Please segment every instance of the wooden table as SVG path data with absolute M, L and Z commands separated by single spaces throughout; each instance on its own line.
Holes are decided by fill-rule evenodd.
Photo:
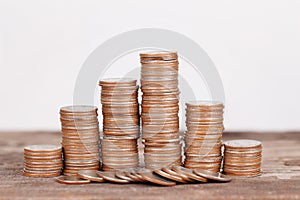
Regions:
M 60 141 L 60 134 L 56 132 L 1 132 L 0 155 L 1 160 L 0 167 L 0 199 L 39 199 L 43 198 L 52 199 L 204 199 L 300 199 L 300 133 L 224 133 L 224 140 L 233 139 L 255 139 L 263 141 L 263 176 L 254 178 L 234 179 L 232 182 L 220 184 L 215 183 L 203 184 L 190 184 L 178 185 L 174 187 L 160 187 L 151 185 L 139 184 L 135 184 L 121 185 L 105 183 L 101 184 L 77 185 L 65 185 L 55 182 L 53 178 L 31 178 L 22 176 L 23 158 L 23 147 L 27 145 L 36 144 L 58 144 Z

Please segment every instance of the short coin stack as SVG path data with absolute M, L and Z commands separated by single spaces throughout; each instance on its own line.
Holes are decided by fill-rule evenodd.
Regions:
M 181 143 L 179 137 L 179 119 L 178 115 L 179 107 L 178 68 L 178 56 L 176 52 L 152 52 L 140 54 L 141 66 L 141 90 L 143 94 L 142 99 L 142 111 L 141 115 L 142 123 L 142 137 L 145 141 L 145 155 L 144 153 L 146 167 L 161 167 L 174 164 L 181 165 L 181 161 L 177 161 L 181 158 Z
M 57 145 L 31 145 L 33 146 L 28 146 L 24 148 L 24 170 L 23 172 L 24 176 L 37 177 L 53 177 L 58 176 L 61 174 L 62 166 L 62 147 Z
M 262 149 L 262 145 L 260 141 L 252 140 L 232 140 L 224 142 L 224 161 L 223 170 L 226 174 L 235 176 L 250 177 L 257 176 L 261 174 L 261 167 Z
M 193 101 L 186 104 L 186 122 L 187 130 L 185 134 L 185 161 L 184 163 L 185 167 L 189 168 L 206 170 L 214 172 L 219 172 L 220 170 L 222 159 L 221 149 L 222 145 L 222 136 L 224 128 L 223 123 L 223 112 L 224 106 L 221 102 L 207 101 Z
M 139 164 L 137 143 L 137 139 L 140 133 L 139 120 L 138 87 L 135 79 L 123 78 L 124 79 L 107 79 L 101 80 L 99 84 L 101 87 L 101 97 L 103 120 L 103 139 L 101 140 L 102 150 L 102 155 L 103 171 L 111 170 L 132 168 L 136 168 Z
M 135 138 L 120 138 L 122 139 L 115 137 L 116 138 L 111 137 L 107 138 L 104 137 L 101 141 L 102 149 L 102 161 L 103 163 L 102 168 L 104 171 L 117 170 L 122 170 L 134 168 L 137 168 L 139 164 L 138 154 L 137 139 Z
M 60 108 L 60 117 L 62 128 L 62 144 L 64 151 L 64 175 L 76 175 L 78 170 L 92 169 L 98 170 L 99 168 L 100 153 L 99 150 L 99 125 L 97 115 L 97 108 L 93 106 L 77 106 L 68 106 Z
M 109 137 L 130 137 L 137 138 L 139 135 L 139 115 L 138 92 L 138 87 L 136 84 L 137 81 L 134 79 L 124 78 L 122 79 L 104 79 L 99 82 L 99 84 L 101 87 L 101 99 L 103 119 L 103 132 L 104 136 Z

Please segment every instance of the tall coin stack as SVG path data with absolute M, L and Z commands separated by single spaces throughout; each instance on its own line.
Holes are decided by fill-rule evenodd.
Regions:
M 226 174 L 235 176 L 250 177 L 257 176 L 261 174 L 261 167 L 262 149 L 262 145 L 260 141 L 252 140 L 232 140 L 224 142 L 224 161 L 223 170 Z
M 178 76 L 178 56 L 176 52 L 166 52 L 152 52 L 140 54 L 141 68 L 141 90 L 143 94 L 142 97 L 142 111 L 141 115 L 142 123 L 142 137 L 144 141 L 145 148 L 144 153 L 145 166 L 149 168 L 157 168 L 172 165 L 182 165 L 181 156 L 181 146 L 182 144 L 179 135 L 179 119 L 178 115 L 179 107 L 179 99 Z
M 25 176 L 36 177 L 51 177 L 58 176 L 61 174 L 62 166 L 62 147 L 57 145 L 32 145 L 24 148 L 24 170 L 23 175 Z
M 216 172 L 219 172 L 220 170 L 222 159 L 221 149 L 222 145 L 222 136 L 224 128 L 223 123 L 223 112 L 224 106 L 222 103 L 210 101 L 194 101 L 186 103 L 186 122 L 187 130 L 185 134 L 185 160 L 184 165 L 188 168 L 199 169 Z
M 64 175 L 76 175 L 78 170 L 83 170 L 88 169 L 93 170 L 98 170 L 99 168 L 100 153 L 99 152 L 99 125 L 97 115 L 97 108 L 93 106 L 68 106 L 60 108 L 60 117 L 62 128 L 62 144 L 64 152 Z
M 140 132 L 139 121 L 138 87 L 136 84 L 137 80 L 133 79 L 124 78 L 122 79 L 105 79 L 100 81 L 99 84 L 101 87 L 101 97 L 103 120 L 103 138 L 101 142 L 102 146 L 102 156 L 103 170 L 108 170 L 132 168 L 136 168 L 139 164 L 138 157 L 137 141 Z

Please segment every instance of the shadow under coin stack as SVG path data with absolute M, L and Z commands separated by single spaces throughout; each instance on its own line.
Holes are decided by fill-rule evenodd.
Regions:
M 185 160 L 184 164 L 186 168 L 199 169 L 215 172 L 219 172 L 220 170 L 222 159 L 221 149 L 222 145 L 222 136 L 224 128 L 223 123 L 223 112 L 224 106 L 222 103 L 210 101 L 193 101 L 186 104 L 186 122 L 187 130 L 185 134 Z
M 224 142 L 224 157 L 223 172 L 229 175 L 235 176 L 248 177 L 252 177 L 257 176 L 261 174 L 261 167 L 262 149 L 262 145 L 260 141 L 252 140 L 233 140 Z
M 53 177 L 58 176 L 61 174 L 62 166 L 62 147 L 57 145 L 31 145 L 33 146 L 28 146 L 24 148 L 24 169 L 23 174 L 24 176 L 35 177 Z
M 150 168 L 159 168 L 174 165 L 182 165 L 182 160 L 181 149 L 182 143 L 179 136 L 179 119 L 178 115 L 179 107 L 179 99 L 178 76 L 178 57 L 176 52 L 152 52 L 140 54 L 141 68 L 141 89 L 143 94 L 142 97 L 142 111 L 141 115 L 142 123 L 142 137 L 145 145 L 144 154 L 145 167 Z
M 102 168 L 104 171 L 120 169 L 137 168 L 139 164 L 137 141 L 140 132 L 139 121 L 138 87 L 136 84 L 137 80 L 125 78 L 123 79 L 107 79 L 101 80 L 99 84 L 101 87 L 101 97 L 103 120 L 103 139 L 101 140 L 102 152 Z
M 77 175 L 77 170 L 98 170 L 99 168 L 100 153 L 99 152 L 99 125 L 97 117 L 97 108 L 93 106 L 68 106 L 60 108 L 60 117 L 62 128 L 62 144 L 64 152 L 64 175 Z

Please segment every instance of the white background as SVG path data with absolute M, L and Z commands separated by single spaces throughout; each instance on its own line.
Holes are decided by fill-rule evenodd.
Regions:
M 60 106 L 72 103 L 74 84 L 78 73 L 82 64 L 90 53 L 103 42 L 115 35 L 123 32 L 141 28 L 161 28 L 176 31 L 183 34 L 192 39 L 202 46 L 214 62 L 222 78 L 226 96 L 226 118 L 225 122 L 227 130 L 260 130 L 267 131 L 300 130 L 300 1 L 294 0 L 258 0 L 246 1 L 238 0 L 202 1 L 196 0 L 192 1 L 160 0 L 143 1 L 139 0 L 116 1 L 110 0 L 105 1 L 71 0 L 66 1 L 58 0 L 45 1 L 35 0 L 0 0 L 0 89 L 1 93 L 0 104 L 0 130 L 56 130 L 60 129 L 58 111 Z M 138 62 L 138 59 L 127 65 L 134 65 Z

